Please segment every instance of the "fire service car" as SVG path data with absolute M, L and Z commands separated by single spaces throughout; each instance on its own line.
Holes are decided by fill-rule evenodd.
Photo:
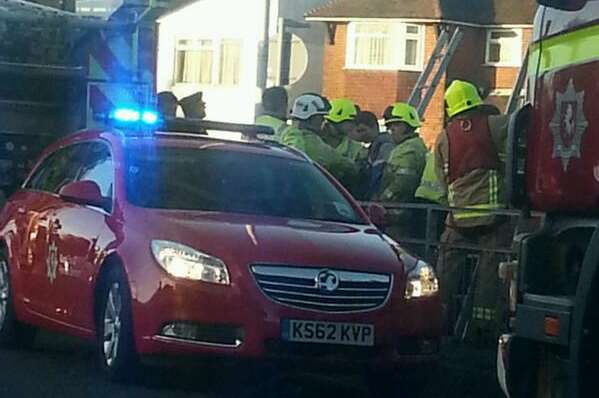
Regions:
M 237 358 L 306 360 L 316 363 L 350 363 L 375 369 L 397 369 L 434 363 L 442 330 L 437 278 L 429 265 L 408 255 L 394 241 L 379 231 L 362 209 L 330 175 L 295 149 L 256 140 L 258 127 L 200 122 L 174 122 L 168 132 L 148 131 L 159 125 L 157 115 L 132 109 L 114 112 L 114 120 L 146 126 L 74 134 L 47 149 L 21 188 L 8 201 L 0 215 L 0 344 L 30 343 L 39 327 L 96 341 L 102 369 L 113 380 L 125 380 L 142 360 L 158 356 L 220 356 Z M 203 130 L 242 131 L 244 138 L 232 141 L 189 132 Z M 371 207 L 372 218 L 380 213 Z

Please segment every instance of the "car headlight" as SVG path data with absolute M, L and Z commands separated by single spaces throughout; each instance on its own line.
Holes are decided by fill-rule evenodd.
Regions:
M 179 243 L 161 240 L 154 240 L 151 244 L 152 253 L 160 266 L 167 272 L 174 277 L 194 280 L 217 284 L 226 285 L 230 284 L 229 274 L 226 266 L 223 261 L 217 258 L 201 252 Z
M 407 299 L 411 299 L 425 297 L 429 297 L 437 294 L 439 290 L 439 284 L 434 269 L 429 264 L 419 259 L 416 263 L 415 267 L 408 271 L 407 282 L 405 296 Z

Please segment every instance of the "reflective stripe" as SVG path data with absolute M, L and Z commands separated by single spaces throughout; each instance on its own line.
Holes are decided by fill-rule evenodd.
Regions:
M 538 42 L 531 45 L 530 52 L 528 72 L 529 76 L 535 76 L 538 68 L 540 74 L 553 70 L 560 69 L 573 65 L 599 60 L 599 46 L 597 45 L 599 38 L 599 25 L 596 25 L 563 34 L 544 40 L 542 44 L 542 55 L 540 52 L 541 44 Z
M 454 210 L 452 214 L 455 220 L 462 220 L 487 216 L 486 211 L 501 209 L 501 205 L 499 204 L 498 189 L 498 181 L 497 172 L 494 170 L 489 170 L 489 175 L 488 182 L 489 188 L 488 195 L 488 203 L 466 206 L 468 210 Z M 450 206 L 454 207 L 458 207 L 455 202 L 454 198 L 455 196 L 455 192 L 453 188 L 453 183 L 448 188 L 448 198 Z
M 396 170 L 396 174 L 408 176 L 416 176 L 417 174 L 414 170 L 406 168 L 399 168 Z
M 468 206 L 468 210 L 456 210 L 452 212 L 453 217 L 457 220 L 461 220 L 482 217 L 488 216 L 487 211 L 500 209 L 500 205 L 484 204 L 478 205 Z M 481 211 L 475 211 L 479 209 Z
M 433 181 L 423 180 L 420 186 L 435 192 L 442 192 L 442 185 L 437 182 Z
M 492 308 L 478 307 L 473 307 L 473 311 L 472 318 L 478 320 L 492 321 L 495 319 L 496 315 L 496 310 Z

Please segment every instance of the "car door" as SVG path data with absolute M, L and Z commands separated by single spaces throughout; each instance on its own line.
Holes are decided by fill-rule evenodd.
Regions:
M 29 201 L 17 209 L 17 213 L 24 213 L 24 222 L 21 258 L 21 271 L 23 276 L 23 300 L 30 311 L 46 320 L 57 318 L 56 307 L 53 303 L 61 301 L 61 290 L 56 288 L 55 283 L 59 272 L 60 258 L 56 245 L 56 225 L 53 218 L 54 212 L 63 204 L 58 195 L 59 190 L 66 184 L 74 180 L 79 172 L 83 144 L 76 144 L 59 149 L 48 157 L 38 168 L 25 186 L 30 195 Z
M 56 208 L 51 217 L 54 221 L 54 233 L 57 249 L 60 256 L 60 271 L 56 279 L 56 288 L 61 291 L 60 302 L 54 302 L 55 312 L 61 314 L 64 322 L 76 328 L 86 331 L 93 331 L 93 289 L 95 278 L 101 261 L 102 249 L 106 241 L 110 241 L 112 234 L 107 222 L 111 214 L 114 183 L 114 165 L 109 144 L 98 140 L 87 145 L 84 159 L 76 181 L 93 181 L 98 185 L 103 196 L 110 205 L 105 208 L 66 202 Z

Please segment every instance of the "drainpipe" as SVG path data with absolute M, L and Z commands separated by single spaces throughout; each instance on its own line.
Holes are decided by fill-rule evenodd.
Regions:
M 263 39 L 260 44 L 259 49 L 258 74 L 257 85 L 260 89 L 264 90 L 267 85 L 268 75 L 269 53 L 269 43 L 270 39 L 269 35 L 270 25 L 270 20 L 271 0 L 264 0 L 265 4 L 264 15 L 264 22 Z

